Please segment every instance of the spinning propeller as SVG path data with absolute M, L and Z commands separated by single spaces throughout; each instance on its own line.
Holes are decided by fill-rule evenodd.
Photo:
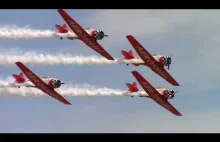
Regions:
M 170 91 L 169 89 L 169 93 L 170 99 L 173 99 L 176 93 L 180 91 L 175 91 L 171 89 Z
M 104 31 L 100 30 L 97 30 L 97 35 L 96 36 L 99 40 L 105 38 L 103 37 L 107 37 L 109 36 L 105 34 Z
M 65 83 L 60 81 L 60 79 L 58 79 L 57 82 L 59 84 L 65 84 Z
M 172 59 L 171 58 L 173 54 L 171 54 L 171 55 L 166 57 L 165 61 L 168 67 L 168 71 L 169 70 L 171 62 L 172 62 Z
M 62 82 L 61 83 L 60 79 L 55 79 L 53 83 L 53 87 L 55 88 L 59 88 L 62 84 L 66 84 Z
M 99 36 L 105 37 L 103 36 L 108 37 L 108 35 L 105 35 L 104 31 L 100 30 L 97 32 L 101 35 Z

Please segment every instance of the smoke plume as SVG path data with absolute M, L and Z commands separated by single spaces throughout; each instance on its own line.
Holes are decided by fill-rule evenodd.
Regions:
M 33 29 L 27 26 L 23 27 L 11 26 L 3 26 L 5 27 L 0 27 L 0 39 L 18 39 L 22 38 L 26 39 L 43 38 L 49 38 L 66 37 L 73 37 L 71 36 L 76 35 L 72 32 L 64 33 L 59 33 L 54 31 L 48 30 L 43 30 Z
M 87 96 L 91 97 L 100 96 L 137 96 L 141 94 L 142 93 L 131 93 L 127 91 L 117 90 L 118 89 L 100 88 L 81 88 L 66 86 L 68 87 L 62 87 L 56 90 L 60 95 L 64 96 L 68 96 L 72 97 L 77 96 Z M 15 96 L 30 97 L 40 97 L 49 96 L 38 89 L 34 88 L 29 88 L 23 87 L 19 88 L 9 87 L 3 87 L 5 88 L 0 88 L 0 94 L 4 95 L 7 94 Z
M 104 87 L 102 88 L 98 88 L 94 86 L 87 84 L 75 84 L 69 83 L 62 86 L 60 87 L 62 88 L 55 89 L 60 95 L 65 96 L 136 96 L 142 94 L 142 92 L 134 93 L 130 93 L 130 92 L 117 89 L 112 89 Z M 49 96 L 40 90 L 36 88 L 31 88 L 23 86 L 20 84 L 15 83 L 14 81 L 16 81 L 11 77 L 6 78 L 8 79 L 4 79 L 0 78 L 0 94 L 3 95 L 7 94 L 16 96 L 31 97 L 36 97 Z M 28 83 L 24 84 L 23 82 L 23 85 L 33 85 L 32 83 Z M 22 87 L 18 88 L 17 87 L 19 86 L 18 85 Z
M 5 53 L 0 55 L 0 65 L 10 66 L 15 65 L 15 62 L 19 61 L 25 64 L 31 64 L 35 65 L 39 64 L 44 65 L 56 65 L 60 64 L 67 65 L 86 65 L 84 64 L 91 65 L 100 65 L 119 64 L 138 63 L 142 63 L 144 62 L 140 59 L 134 59 L 130 60 L 120 59 L 115 58 L 115 60 L 107 60 L 107 59 L 103 57 L 93 56 L 87 56 L 87 57 L 79 55 L 64 54 L 60 53 L 56 54 L 43 54 L 35 52 L 22 52 L 24 53 L 15 54 Z

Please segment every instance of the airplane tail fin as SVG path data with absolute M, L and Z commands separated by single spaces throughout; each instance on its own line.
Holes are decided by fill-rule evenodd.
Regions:
M 133 51 L 131 50 L 127 51 L 129 52 L 122 50 L 121 52 L 123 55 L 125 60 L 126 59 L 134 59 L 135 58 L 133 54 Z
M 68 32 L 68 28 L 66 24 L 61 25 L 63 26 L 57 25 L 55 25 L 55 26 L 59 32 L 60 33 L 67 33 Z
M 13 74 L 12 75 L 15 79 L 16 84 L 17 83 L 21 83 L 25 82 L 25 80 L 23 72 L 22 71 L 19 75 Z
M 132 56 L 134 57 L 133 52 L 134 51 L 130 50 L 127 52 Z
M 132 92 L 136 92 L 140 90 L 137 88 L 137 86 L 136 82 L 131 83 L 133 84 L 127 83 L 126 84 L 127 88 L 128 86 L 128 91 Z
M 64 23 L 62 26 L 62 28 L 66 30 L 67 32 L 68 30 L 68 28 L 66 24 Z

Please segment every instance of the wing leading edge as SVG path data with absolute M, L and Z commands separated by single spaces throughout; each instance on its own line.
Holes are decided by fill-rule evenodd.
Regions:
M 132 35 L 128 35 L 126 36 L 129 41 L 140 57 L 145 63 L 146 64 L 156 73 L 168 82 L 174 86 L 180 86 L 178 82 L 166 71 L 163 67 L 159 66 L 158 62 L 154 59 L 154 57 L 139 43 Z
M 42 80 L 29 69 L 22 63 L 21 62 L 17 62 L 15 63 L 27 77 L 36 87 L 45 93 L 54 98 L 60 101 L 65 104 L 71 105 L 71 103 L 69 102 L 55 91 L 53 88 L 49 86 Z
M 148 95 L 149 93 L 150 98 L 151 98 L 157 103 L 175 115 L 180 116 L 182 116 L 178 110 L 171 105 L 168 101 L 163 98 L 162 97 L 158 91 L 145 79 L 136 71 L 132 71 L 132 73 L 136 79 L 140 84 L 144 90 L 145 90 Z
M 61 9 L 58 10 L 59 13 L 65 21 L 76 35 L 88 46 L 109 60 L 114 60 L 114 58 L 106 51 L 104 49 L 97 41 L 92 40 L 90 35 L 73 19 L 63 10 Z

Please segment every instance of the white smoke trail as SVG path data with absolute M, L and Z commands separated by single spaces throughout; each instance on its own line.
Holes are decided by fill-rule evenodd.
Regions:
M 33 83 L 29 82 L 24 83 L 20 83 L 19 85 L 16 83 L 14 83 L 15 79 L 13 77 L 9 77 L 5 79 L 0 78 L 0 89 L 8 87 L 12 87 L 25 86 L 33 86 Z
M 58 33 L 54 31 L 48 30 L 41 30 L 33 29 L 27 26 L 23 27 L 11 26 L 3 26 L 5 27 L 0 27 L 0 39 L 17 39 L 22 38 L 26 39 L 41 38 L 48 38 L 65 37 L 73 37 L 71 36 L 76 35 L 72 32 L 64 33 Z
M 143 95 L 144 92 L 133 93 L 127 92 L 129 91 L 124 91 L 116 89 L 110 89 L 105 87 L 103 88 L 99 88 L 92 86 L 88 84 L 83 84 L 81 85 L 77 84 L 73 85 L 71 82 L 60 88 L 56 89 L 56 90 L 60 95 L 65 96 L 91 96 L 89 97 L 96 96 L 137 96 L 141 94 Z M 49 96 L 40 90 L 36 88 L 29 88 L 19 85 L 22 88 L 17 88 L 18 84 L 16 83 L 14 83 L 14 79 L 11 77 L 10 77 L 6 79 L 0 79 L 0 95 L 4 95 L 7 94 L 15 96 L 30 97 L 38 97 Z M 30 85 L 28 82 L 26 85 Z M 32 82 L 31 85 L 33 85 Z
M 74 97 L 86 96 L 92 97 L 103 96 L 138 96 L 144 93 L 131 93 L 127 91 L 123 91 L 114 89 L 104 88 L 93 89 L 85 88 L 84 88 L 66 87 L 63 87 L 55 90 L 61 95 L 64 96 Z M 40 97 L 49 96 L 38 89 L 34 88 L 28 88 L 24 87 L 18 88 L 13 88 L 7 87 L 9 88 L 0 88 L 0 95 L 7 94 L 15 96 L 28 97 Z
M 131 95 L 135 96 L 135 94 L 132 94 L 125 91 L 119 91 L 107 89 L 103 88 L 104 89 L 91 90 L 87 89 L 73 88 L 68 88 L 66 89 L 58 89 L 56 90 L 60 95 L 65 96 L 91 96 L 89 97 L 96 96 L 131 96 Z M 17 96 L 30 97 L 39 97 L 48 96 L 48 95 L 37 89 L 33 88 L 19 88 L 21 89 L 15 88 L 2 88 L 1 90 L 0 88 L 0 93 L 3 94 L 3 93 Z
M 10 84 L 9 86 L 10 82 L 14 82 L 14 79 L 11 77 L 9 77 L 5 79 L 1 78 L 0 79 L 0 88 L 6 87 L 10 86 Z
M 52 55 L 48 54 L 42 54 L 35 52 L 24 52 L 24 53 L 17 55 L 13 54 L 9 55 L 6 53 L 0 55 L 0 65 L 15 65 L 15 62 L 19 61 L 25 64 L 30 64 L 37 65 L 35 64 L 48 65 L 55 65 L 59 64 L 70 65 L 84 65 L 86 64 L 91 65 L 93 64 L 98 65 L 117 64 L 139 63 L 143 63 L 143 60 L 139 59 L 126 60 L 122 59 L 116 59 L 112 61 L 113 60 L 107 60 L 107 59 L 103 57 L 91 56 L 87 56 L 87 57 L 79 55 L 63 54 L 61 53 Z

